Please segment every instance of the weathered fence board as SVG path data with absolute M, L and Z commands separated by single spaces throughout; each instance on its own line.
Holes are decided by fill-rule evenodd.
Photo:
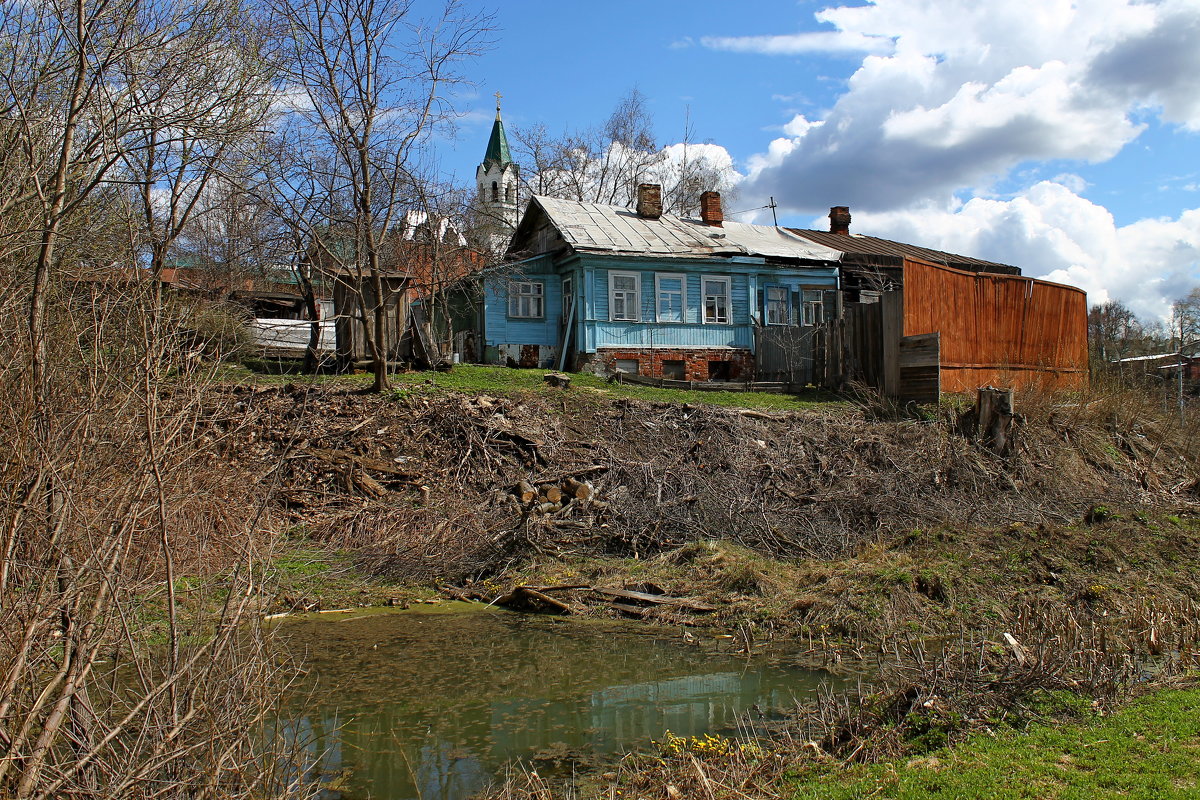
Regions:
M 935 333 L 903 337 L 899 340 L 898 355 L 898 390 L 895 395 L 900 402 L 935 403 L 939 401 L 941 392 L 940 371 L 940 334 Z

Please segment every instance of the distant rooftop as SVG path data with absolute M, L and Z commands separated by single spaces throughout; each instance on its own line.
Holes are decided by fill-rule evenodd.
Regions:
M 1020 275 L 1018 267 L 875 237 L 856 234 L 844 234 L 804 229 L 787 229 L 793 233 L 820 245 L 841 250 L 845 255 L 842 261 L 849 263 L 899 266 L 905 257 L 928 261 L 967 271 Z

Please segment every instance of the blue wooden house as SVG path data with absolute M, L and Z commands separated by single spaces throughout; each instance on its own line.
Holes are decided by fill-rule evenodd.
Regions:
M 628 373 L 683 380 L 803 379 L 803 375 L 778 376 L 783 361 L 793 365 L 813 362 L 813 333 L 840 314 L 838 284 L 840 251 L 809 241 L 782 228 L 724 221 L 717 192 L 702 194 L 700 220 L 662 215 L 659 186 L 642 185 L 636 209 L 533 196 L 508 248 L 509 262 L 484 274 L 482 327 L 485 361 L 523 366 Z

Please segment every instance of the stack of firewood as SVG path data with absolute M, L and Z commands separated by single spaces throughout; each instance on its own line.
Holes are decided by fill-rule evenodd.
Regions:
M 560 511 L 573 501 L 585 502 L 594 500 L 596 492 L 592 482 L 582 481 L 572 476 L 564 476 L 556 481 L 541 482 L 536 484 L 528 480 L 521 480 L 514 487 L 512 493 L 521 504 L 529 508 L 531 512 L 539 514 L 552 514 Z

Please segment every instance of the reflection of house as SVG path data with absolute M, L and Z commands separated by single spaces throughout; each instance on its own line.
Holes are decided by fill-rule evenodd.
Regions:
M 752 377 L 755 370 L 756 328 L 812 329 L 837 314 L 837 250 L 811 243 L 781 228 L 724 222 L 718 193 L 703 194 L 701 220 L 662 215 L 660 186 L 642 184 L 636 210 L 534 196 L 509 246 L 514 261 L 485 278 L 483 333 L 488 361 L 533 366 L 565 366 L 572 369 L 617 370 L 651 376 L 703 381 Z

